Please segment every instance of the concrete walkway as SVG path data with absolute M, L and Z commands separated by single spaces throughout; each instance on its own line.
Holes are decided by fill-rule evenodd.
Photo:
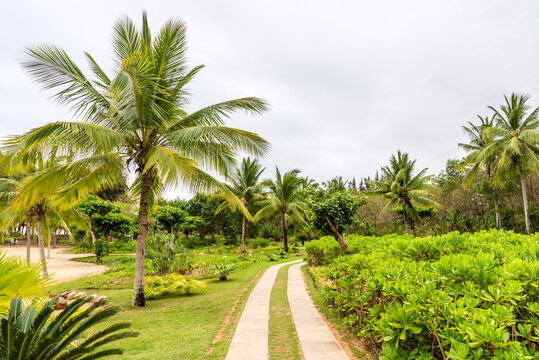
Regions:
M 269 306 L 271 291 L 273 286 L 279 269 L 284 266 L 299 262 L 299 260 L 272 266 L 266 271 L 253 290 L 248 299 L 238 324 L 227 354 L 225 360 L 267 360 L 269 355 L 268 348 L 269 322 Z
M 307 293 L 301 270 L 301 266 L 305 263 L 290 266 L 288 274 L 288 299 L 296 330 L 305 360 L 350 360 L 324 321 Z

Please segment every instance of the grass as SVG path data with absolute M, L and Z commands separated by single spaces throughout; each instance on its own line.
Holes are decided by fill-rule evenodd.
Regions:
M 356 358 L 368 360 L 377 358 L 358 339 L 350 330 L 350 329 L 332 309 L 327 302 L 322 290 L 317 281 L 313 280 L 313 276 L 316 279 L 316 275 L 311 276 L 312 272 L 310 271 L 308 266 L 303 266 L 302 268 L 309 293 L 313 302 L 319 311 L 321 313 L 325 316 L 327 320 L 338 332 L 342 336 L 341 339 L 344 340 Z
M 269 358 L 273 360 L 298 360 L 303 359 L 288 301 L 287 292 L 288 271 L 289 265 L 281 268 L 278 273 L 271 293 L 270 302 L 269 335 Z
M 148 301 L 145 308 L 137 309 L 131 307 L 132 289 L 132 277 L 125 277 L 131 281 L 114 284 L 104 284 L 110 275 L 104 274 L 89 278 L 76 280 L 58 285 L 55 290 L 73 289 L 87 291 L 89 295 L 93 292 L 109 297 L 109 304 L 119 306 L 120 312 L 111 320 L 115 322 L 127 321 L 132 323 L 132 329 L 141 333 L 138 338 L 121 340 L 118 345 L 125 350 L 123 358 L 132 359 L 164 359 L 215 360 L 224 358 L 247 298 L 257 281 L 250 281 L 271 265 L 297 258 L 290 255 L 283 259 L 271 262 L 266 259 L 259 259 L 250 266 L 233 273 L 228 281 L 220 281 L 213 279 L 206 279 L 207 288 L 189 296 L 170 295 L 154 300 Z M 125 255 L 106 257 L 104 262 L 109 263 L 128 261 Z M 228 316 L 230 321 L 223 328 L 223 321 Z M 110 280 L 114 282 L 118 278 L 115 274 Z M 237 301 L 234 311 L 230 310 Z M 89 289 L 97 289 L 90 293 Z M 219 340 L 214 343 L 214 338 Z

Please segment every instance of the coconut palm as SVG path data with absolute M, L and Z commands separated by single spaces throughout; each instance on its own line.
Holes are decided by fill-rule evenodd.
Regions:
M 232 176 L 230 177 L 231 185 L 230 187 L 232 191 L 240 200 L 249 211 L 251 208 L 255 201 L 263 199 L 263 195 L 260 193 L 262 186 L 260 182 L 260 177 L 266 168 L 261 166 L 257 159 L 252 159 L 248 157 L 243 159 L 240 167 L 236 169 Z M 252 217 L 249 212 L 248 214 L 242 213 L 241 253 L 246 252 L 245 238 L 246 228 L 246 221 L 252 221 Z M 228 201 L 226 201 L 217 208 L 216 213 L 220 212 L 225 208 L 230 206 Z
M 410 160 L 408 153 L 403 153 L 399 150 L 396 157 L 392 155 L 388 166 L 382 167 L 382 176 L 379 181 L 373 181 L 375 189 L 367 192 L 368 196 L 382 196 L 389 200 L 385 207 L 382 209 L 382 213 L 395 209 L 401 205 L 403 209 L 403 218 L 406 232 L 409 232 L 409 222 L 421 223 L 421 219 L 417 210 L 417 205 L 432 207 L 436 207 L 440 205 L 432 199 L 433 195 L 429 192 L 430 186 L 426 181 L 425 174 L 427 170 L 426 168 L 414 174 L 416 160 Z
M 112 324 L 90 335 L 86 333 L 97 324 L 107 320 L 118 312 L 117 308 L 104 306 L 104 300 L 91 304 L 92 297 L 76 299 L 58 314 L 54 314 L 56 298 L 49 300 L 44 306 L 39 309 L 35 306 L 27 306 L 18 298 L 12 299 L 8 315 L 0 317 L 0 358 L 8 360 L 29 359 L 56 360 L 72 359 L 74 360 L 108 358 L 113 355 L 120 355 L 124 352 L 119 348 L 105 346 L 121 339 L 138 336 L 137 332 L 122 331 L 130 326 L 130 323 L 118 323 Z
M 261 209 L 255 214 L 254 219 L 255 222 L 263 219 L 267 219 L 279 222 L 283 233 L 284 251 L 288 253 L 288 243 L 287 228 L 292 224 L 306 224 L 305 220 L 308 214 L 308 206 L 304 199 L 304 193 L 301 189 L 302 179 L 298 176 L 300 171 L 296 169 L 288 171 L 282 175 L 276 166 L 276 176 L 275 180 L 265 180 L 263 184 L 268 188 L 268 199 L 259 202 Z
M 67 156 L 59 156 L 57 152 L 53 151 L 47 156 L 35 151 L 31 151 L 23 156 L 14 152 L 4 160 L 10 163 L 9 168 L 4 162 L 3 167 L 12 177 L 3 179 L 0 189 L 0 198 L 4 208 L 0 213 L 0 228 L 5 229 L 26 221 L 27 253 L 27 262 L 30 263 L 30 240 L 32 219 L 36 219 L 36 230 L 40 254 L 41 268 L 44 276 L 48 275 L 44 245 L 50 243 L 50 230 L 51 226 L 62 228 L 69 232 L 69 224 L 76 224 L 83 227 L 86 223 L 86 217 L 72 206 L 78 201 L 80 196 L 84 196 L 84 191 L 96 190 L 102 188 L 99 175 L 101 169 L 71 159 Z
M 207 173 L 208 169 L 226 177 L 236 165 L 235 156 L 238 150 L 260 158 L 268 148 L 268 143 L 257 134 L 224 126 L 224 119 L 240 110 L 255 114 L 263 113 L 268 107 L 262 99 L 249 97 L 223 102 L 189 113 L 184 110 L 190 96 L 185 87 L 203 67 L 198 66 L 189 71 L 186 64 L 186 31 L 184 23 L 177 19 L 168 20 L 153 38 L 144 12 L 139 30 L 129 18 L 120 19 L 114 26 L 114 71 L 110 77 L 90 55 L 86 55 L 93 73 L 93 79 L 88 79 L 63 49 L 50 45 L 28 48 L 24 65 L 35 80 L 45 88 L 56 90 L 54 97 L 61 105 L 67 105 L 81 121 L 52 123 L 32 130 L 22 136 L 13 138 L 11 144 L 20 144 L 24 148 L 37 145 L 46 146 L 52 143 L 61 148 L 76 152 L 90 162 L 107 156 L 115 163 L 120 161 L 130 170 L 134 170 L 137 176 L 130 190 L 139 200 L 139 209 L 133 306 L 141 307 L 145 305 L 144 290 L 144 257 L 147 234 L 148 214 L 153 208 L 165 187 L 181 184 L 193 192 L 225 193 L 234 207 L 246 213 L 245 207 L 226 186 Z M 107 172 L 118 183 L 123 169 L 114 167 Z
M 485 117 L 478 116 L 481 123 L 478 125 L 468 122 L 468 126 L 463 126 L 462 128 L 469 138 L 469 143 L 459 143 L 459 147 L 470 153 L 466 157 L 465 162 L 472 165 L 472 166 L 465 179 L 465 183 L 469 183 L 470 179 L 476 176 L 478 171 L 482 165 L 482 161 L 478 161 L 478 156 L 481 152 L 492 140 L 487 136 L 487 132 L 484 130 L 493 127 L 494 119 L 487 116 Z M 493 189 L 493 201 L 495 209 L 496 227 L 497 229 L 501 229 L 501 219 L 499 207 L 498 195 L 496 189 Z M 490 184 L 492 175 L 491 171 L 493 162 L 495 161 L 495 156 L 490 159 L 487 159 L 485 166 L 487 178 Z
M 477 156 L 479 162 L 487 163 L 495 158 L 492 171 L 492 181 L 494 185 L 501 186 L 510 172 L 517 172 L 520 178 L 526 229 L 527 234 L 531 234 L 531 225 L 529 217 L 527 190 L 525 179 L 527 169 L 539 170 L 539 123 L 538 114 L 539 108 L 535 108 L 530 112 L 530 108 L 527 104 L 529 96 L 512 93 L 510 98 L 504 95 L 505 103 L 499 109 L 489 106 L 494 112 L 496 125 L 484 130 L 486 135 L 493 139 Z

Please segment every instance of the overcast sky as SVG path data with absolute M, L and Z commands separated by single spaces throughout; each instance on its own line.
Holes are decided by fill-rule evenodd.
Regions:
M 190 110 L 224 100 L 246 96 L 263 97 L 271 104 L 271 111 L 260 117 L 235 116 L 228 125 L 256 132 L 271 142 L 272 150 L 263 161 L 268 168 L 265 175 L 272 176 L 275 164 L 282 170 L 300 168 L 303 173 L 320 181 L 339 175 L 347 179 L 371 176 L 399 149 L 406 151 L 431 173 L 439 173 L 447 159 L 464 156 L 456 144 L 466 140 L 460 126 L 476 119 L 476 114 L 488 114 L 486 105 L 498 105 L 513 91 L 530 94 L 532 105 L 539 104 L 539 1 L 468 1 L 326 1 L 230 1 L 226 0 L 202 1 L 100 1 L 27 1 L 5 2 L 2 7 L 0 69 L 1 136 L 20 133 L 51 121 L 70 119 L 69 113 L 48 100 L 48 94 L 39 90 L 19 64 L 24 46 L 47 42 L 63 47 L 79 64 L 83 64 L 82 51 L 89 51 L 105 68 L 110 64 L 112 25 L 119 16 L 128 15 L 140 23 L 141 11 L 146 8 L 153 33 L 170 17 L 182 18 L 188 25 L 189 61 L 191 65 L 206 64 L 205 68 L 191 84 L 193 95 Z M 169 192 L 167 197 L 175 197 L 179 192 Z

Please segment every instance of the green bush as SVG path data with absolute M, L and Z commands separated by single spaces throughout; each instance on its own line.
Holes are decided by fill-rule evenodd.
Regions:
M 108 255 L 109 251 L 108 247 L 109 243 L 106 239 L 100 238 L 101 239 L 96 239 L 94 246 L 94 253 L 96 257 L 96 263 L 98 264 L 102 264 L 103 258 Z
M 135 253 L 136 251 L 136 241 L 122 241 L 118 240 L 116 241 L 110 242 L 108 247 L 109 253 L 114 254 L 126 254 Z
M 269 246 L 270 241 L 267 239 L 259 237 L 250 239 L 251 247 L 255 249 L 259 248 L 263 248 Z
M 189 295 L 193 292 L 200 289 L 206 288 L 206 284 L 204 282 L 193 279 L 188 279 L 178 274 L 170 274 L 163 276 L 153 276 L 145 278 L 145 294 L 148 299 L 154 299 L 171 293 L 184 291 L 185 295 Z
M 348 240 L 353 243 L 356 254 L 335 257 L 334 246 L 325 238 L 313 242 L 308 254 L 313 263 L 330 263 L 322 272 L 328 284 L 325 294 L 336 310 L 357 334 L 373 344 L 380 344 L 383 355 L 380 359 L 537 359 L 539 344 L 539 235 L 526 236 L 504 231 L 490 231 L 473 234 L 452 233 L 437 237 L 413 238 L 393 235 L 379 238 L 352 236 Z

